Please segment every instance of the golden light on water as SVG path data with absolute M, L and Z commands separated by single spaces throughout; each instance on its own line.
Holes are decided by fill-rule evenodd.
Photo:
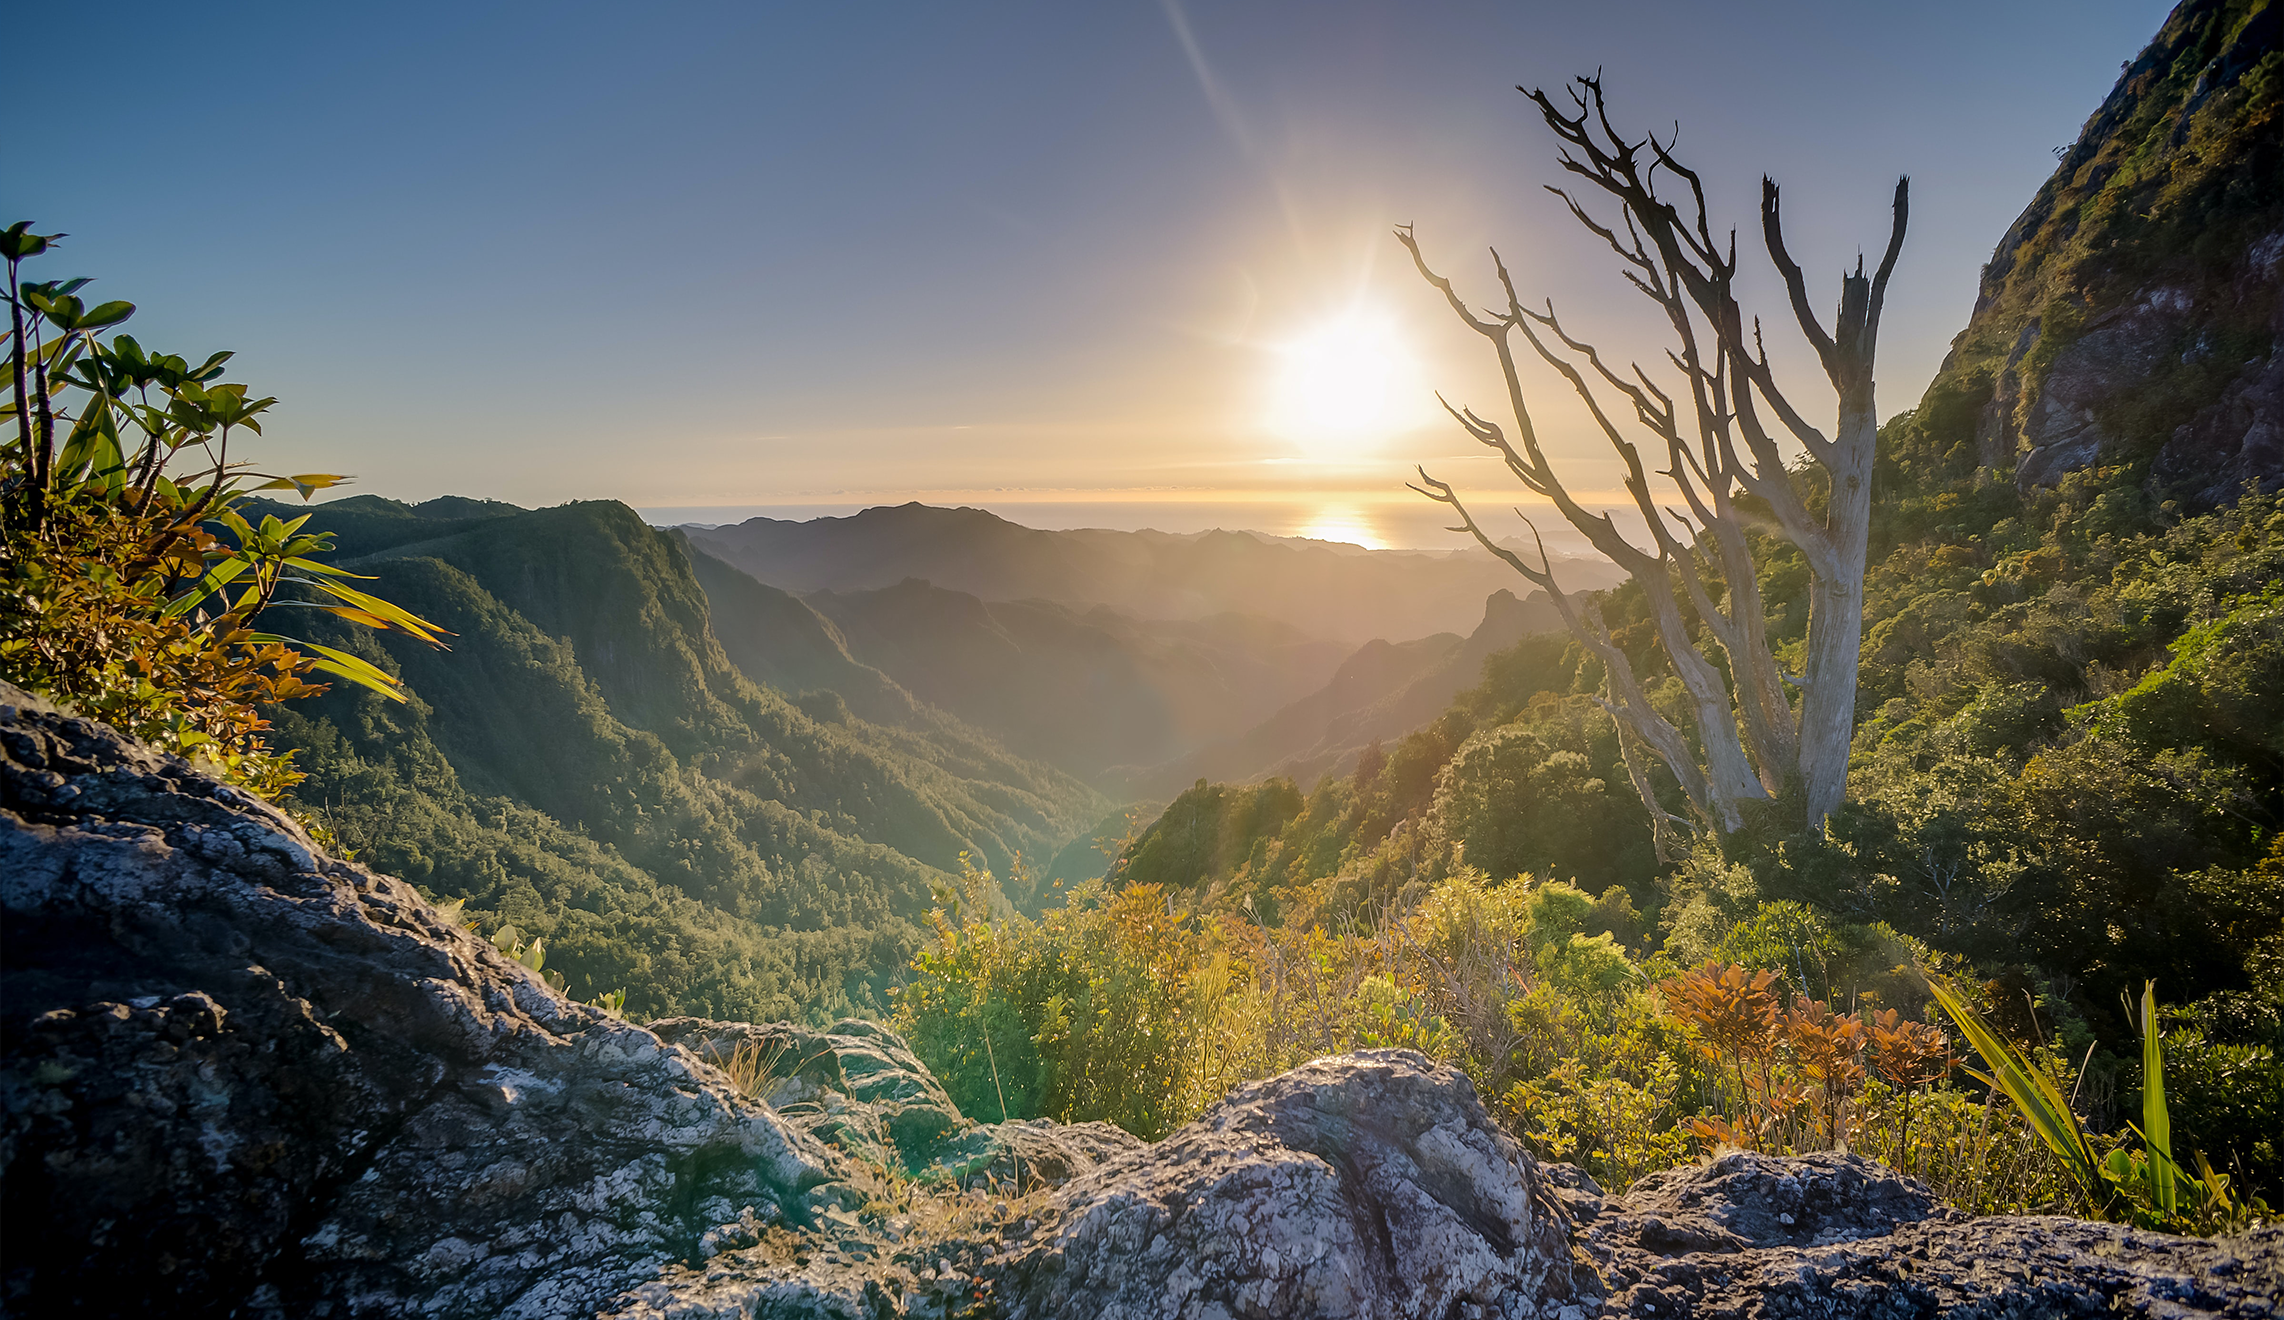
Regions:
M 1385 543 L 1370 520 L 1354 507 L 1327 507 L 1317 511 L 1296 534 L 1309 539 L 1356 544 L 1367 549 L 1386 549 Z
M 1390 317 L 1359 307 L 1286 341 L 1277 351 L 1278 367 L 1272 389 L 1268 421 L 1272 430 L 1303 445 L 1318 457 L 1335 460 L 1362 457 L 1406 427 L 1417 413 L 1425 393 L 1411 353 Z

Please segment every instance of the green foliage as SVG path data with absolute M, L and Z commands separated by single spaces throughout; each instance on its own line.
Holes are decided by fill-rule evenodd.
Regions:
M 2194 1173 L 2175 1160 L 2164 1083 L 2164 1052 L 2153 981 L 2144 987 L 2141 1004 L 2143 1071 L 2142 1124 L 2132 1130 L 2142 1143 L 2138 1150 L 2115 1144 L 2104 1153 L 2062 1093 L 2059 1078 L 1993 1030 L 1953 986 L 1937 978 L 1931 981 L 1932 994 L 1982 1056 L 1990 1072 L 1972 1074 L 2007 1098 L 2070 1174 L 2087 1212 L 2103 1218 L 2125 1217 L 2143 1226 L 2177 1232 L 2208 1233 L 2242 1228 L 2253 1217 L 2268 1212 L 2264 1202 L 2231 1191 L 2231 1178 L 2213 1169 L 2203 1152 L 2196 1153 Z
M 1102 815 L 1101 799 L 1063 776 L 1013 758 L 969 731 L 886 728 L 856 718 L 826 725 L 734 670 L 712 639 L 705 596 L 678 541 L 645 526 L 623 505 L 591 504 L 534 512 L 470 501 L 440 501 L 417 510 L 368 497 L 320 507 L 315 519 L 362 563 L 384 567 L 401 600 L 459 633 L 449 663 L 421 648 L 338 628 L 325 640 L 405 680 L 407 703 L 344 690 L 273 712 L 278 740 L 296 748 L 308 775 L 295 800 L 375 868 L 403 876 L 440 899 L 460 899 L 485 931 L 505 922 L 546 941 L 547 962 L 583 1000 L 621 989 L 638 1020 L 681 1013 L 754 1020 L 886 1013 L 888 983 L 922 943 L 931 890 L 967 851 L 1008 864 L 1025 852 L 1046 853 Z
M 2109 1204 L 2102 1161 L 2082 1123 L 2053 1077 L 2005 1039 L 1964 1002 L 1957 990 L 1938 979 L 1930 982 L 1932 994 L 1991 1070 L 1987 1073 L 1969 1071 L 1981 1082 L 2006 1096 L 2044 1144 L 2061 1160 L 2089 1209 L 2099 1212 Z
M 1585 755 L 1575 751 L 1551 749 L 1531 728 L 1511 724 L 1479 732 L 1463 743 L 1440 773 L 1430 811 L 1430 850 L 1493 875 L 1546 874 L 1595 854 L 1601 841 L 1622 827 L 1620 811 Z
M 974 899 L 931 913 L 936 935 L 911 964 L 916 977 L 897 992 L 896 1024 L 964 1113 L 989 1120 L 1046 1116 L 1069 1122 L 1106 1120 L 1153 1140 L 1185 1116 L 1185 1050 L 1196 1034 L 1190 942 L 1154 885 L 1109 892 L 1097 881 L 1079 887 L 1065 906 L 1032 919 L 987 920 L 988 907 Z M 961 888 L 970 895 L 996 889 L 989 875 L 970 867 Z
M 1318 911 L 1371 921 L 1373 912 L 1465 867 L 1495 875 L 1530 873 L 1591 877 L 1605 893 L 1613 880 L 1628 890 L 1624 937 L 1639 935 L 1632 893 L 1650 894 L 1654 858 L 1641 807 L 1629 788 L 1608 789 L 1625 775 L 1608 721 L 1583 698 L 1560 698 L 1549 687 L 1574 682 L 1569 653 L 1534 638 L 1487 661 L 1485 685 L 1461 695 L 1447 714 L 1388 748 L 1368 748 L 1351 775 L 1326 777 L 1305 795 L 1285 779 L 1245 787 L 1198 783 L 1129 841 L 1110 872 L 1117 883 L 1157 884 L 1193 894 L 1195 903 L 1211 908 L 1228 895 L 1271 924 Z
M 1263 863 L 1268 845 L 1303 809 L 1302 797 L 1289 779 L 1272 779 L 1254 786 L 1211 785 L 1202 779 L 1175 799 L 1144 834 L 1133 839 L 1117 860 L 1117 874 L 1129 884 L 1163 884 L 1188 889 L 1206 888 Z
M 1181 913 L 1158 886 L 1082 885 L 1070 904 L 1037 920 L 985 918 L 1003 907 L 992 876 L 970 867 L 960 885 L 941 887 L 934 933 L 897 995 L 899 1027 L 969 1115 L 1109 1120 L 1152 1138 L 1202 1110 L 1241 1080 L 1274 1074 L 1320 1054 L 1370 1047 L 1414 1048 L 1465 1069 L 1518 1135 L 1545 1157 L 1578 1161 L 1615 1186 L 1727 1143 L 1777 1150 L 1821 1149 L 1842 1141 L 1927 1166 L 1957 1203 L 1985 1210 L 2051 1207 L 2067 1192 L 2051 1162 L 2027 1157 L 2022 1123 L 1949 1086 L 1950 1045 L 1938 1030 L 1887 1010 L 1873 1016 L 1834 1012 L 1803 994 L 1783 1009 L 1772 974 L 1731 967 L 1724 975 L 1766 1000 L 1725 1036 L 1665 959 L 1633 957 L 1605 926 L 1622 908 L 1563 882 L 1491 882 L 1464 868 L 1370 931 L 1312 921 L 1266 926 L 1237 910 Z M 1796 905 L 1771 905 L 1723 936 L 1744 947 L 1800 921 Z
M 46 254 L 61 235 L 36 235 L 21 221 L 0 232 L 0 256 L 6 259 L 11 391 L 0 418 L 15 434 L 0 446 L 0 557 L 8 569 L 0 606 L 0 676 L 174 752 L 204 756 L 227 778 L 271 796 L 297 779 L 289 757 L 270 750 L 257 705 L 305 698 L 324 689 L 311 679 L 330 674 L 398 700 L 393 680 L 353 654 L 255 628 L 298 606 L 442 647 L 441 629 L 385 600 L 349 585 L 354 575 L 317 557 L 332 549 L 329 537 L 301 531 L 307 518 L 249 520 L 239 509 L 250 489 L 295 489 L 304 498 L 343 479 L 320 473 L 262 479 L 228 455 L 233 431 L 259 435 L 272 398 L 251 399 L 247 387 L 219 380 L 230 353 L 215 353 L 198 366 L 179 356 L 148 352 L 130 335 L 98 336 L 133 316 L 135 305 L 119 300 L 90 307 L 76 294 L 89 280 L 24 281 L 22 262 Z
M 549 972 L 546 968 L 546 942 L 544 937 L 533 936 L 528 942 L 521 931 L 511 923 L 501 926 L 490 939 L 493 946 L 524 967 L 540 975 L 550 984 L 559 989 L 565 988 L 565 978 L 560 971 Z

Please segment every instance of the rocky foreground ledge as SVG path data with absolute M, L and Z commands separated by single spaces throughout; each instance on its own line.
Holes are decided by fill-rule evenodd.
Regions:
M 1464 1077 L 1407 1051 L 1342 1056 L 1246 1087 L 1154 1146 L 1098 1124 L 971 1123 L 893 1034 L 859 1021 L 819 1030 L 676 1019 L 639 1028 L 568 1000 L 427 905 L 410 886 L 324 855 L 278 811 L 95 724 L 58 715 L 0 685 L 0 1314 L 15 1316 L 1003 1317 L 1074 1318 L 1760 1316 L 2277 1316 L 2284 1287 L 2284 1232 L 2213 1242 L 2051 1218 L 1970 1218 L 1938 1207 L 1920 1186 L 1859 1158 L 1740 1156 L 1655 1176 L 1613 1198 L 1572 1167 L 1538 1164 L 1492 1123 Z M 769 1062 L 758 1096 L 743 1094 L 713 1062 L 739 1052 Z

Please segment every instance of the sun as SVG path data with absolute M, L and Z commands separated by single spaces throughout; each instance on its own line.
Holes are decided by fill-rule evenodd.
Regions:
M 1277 349 L 1278 369 L 1271 395 L 1269 422 L 1275 431 L 1312 448 L 1329 447 L 1346 454 L 1362 453 L 1397 433 L 1417 407 L 1416 371 L 1411 354 L 1390 318 L 1359 309 L 1323 323 L 1285 342 Z

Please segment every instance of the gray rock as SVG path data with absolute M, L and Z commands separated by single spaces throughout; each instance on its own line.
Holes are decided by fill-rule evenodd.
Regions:
M 1578 1294 L 1602 1296 L 1601 1315 L 1686 1318 L 1942 1316 L 1954 1320 L 2126 1315 L 2275 1318 L 2284 1289 L 2284 1232 L 2270 1227 L 2233 1241 L 2190 1239 L 2059 1217 L 1973 1217 L 1939 1207 L 1924 1186 L 1859 1156 L 1827 1154 L 1782 1158 L 1737 1152 L 1707 1165 L 1653 1175 L 1598 1212 L 1576 1203 L 1581 1268 L 1574 1279 Z M 1562 1314 L 1560 1306 L 1541 1305 L 1540 1314 Z
M 1782 1159 L 1741 1151 L 1702 1167 L 1687 1167 L 1649 1175 L 1628 1191 L 1622 1209 L 1644 1243 L 1658 1250 L 1731 1251 L 1754 1247 L 1815 1245 L 1887 1234 L 1902 1224 L 1919 1222 L 1935 1211 L 1938 1202 L 1924 1186 L 1863 1157 L 1826 1152 Z
M 2265 285 L 2274 307 L 2268 325 L 2272 340 L 2267 356 L 2246 361 L 2213 402 L 2175 430 L 2151 463 L 2150 484 L 2157 489 L 2184 491 L 2191 508 L 2208 508 L 2233 501 L 2248 480 L 2271 490 L 2284 482 L 2284 229 L 2261 238 L 2246 254 L 2235 285 L 2241 298 Z
M 2140 291 L 2131 301 L 2097 315 L 2079 336 L 2056 351 L 2020 426 L 2020 443 L 2024 450 L 2014 476 L 2019 489 L 2056 484 L 2065 473 L 2097 463 L 2119 440 L 2102 425 L 2101 416 L 2114 400 L 2144 388 L 2193 336 L 2200 313 L 2189 290 L 2163 285 Z
M 284 814 L 96 724 L 48 712 L 12 688 L 0 688 L 0 1004 L 0 1190 L 7 1227 L 4 1304 L 9 1314 L 577 1316 L 685 1257 L 719 1224 L 797 1214 L 805 1190 L 834 1178 L 840 1159 L 685 1051 L 560 995 L 483 940 L 446 922 L 410 886 L 323 855 Z
M 2137 290 L 2131 298 L 2094 316 L 2080 335 L 2055 352 L 2026 410 L 2018 365 L 2042 334 L 2039 319 L 2030 320 L 2011 352 L 1981 420 L 1977 438 L 1987 463 L 1997 467 L 2019 450 L 2014 479 L 2021 490 L 2057 484 L 2067 473 L 2104 461 L 2116 461 L 2121 448 L 2152 447 L 2149 487 L 2153 493 L 2178 495 L 2193 510 L 2231 503 L 2249 481 L 2273 490 L 2284 478 L 2284 230 L 2257 240 L 2203 296 L 2184 286 L 2160 283 Z M 2195 364 L 2212 374 L 2210 401 L 2163 437 L 2112 434 L 2103 421 L 2120 403 L 2152 389 L 2172 369 Z M 2206 327 L 2238 303 L 2267 306 L 2268 348 L 2241 362 L 2212 360 L 2220 348 Z M 2206 305 L 2218 297 L 2231 307 Z
M 1568 1284 L 1566 1223 L 1541 1192 L 1533 1160 L 1491 1122 L 1464 1075 L 1409 1051 L 1374 1051 L 1313 1062 L 1282 1076 L 1240 1088 L 1197 1120 L 1151 1147 L 1113 1160 L 1054 1196 L 1051 1229 L 986 1269 L 1010 1318 L 1084 1316 L 1115 1320 L 1149 1317 L 1437 1317 L 1492 1314 L 1503 1298 L 1540 1295 L 1549 1276 Z

